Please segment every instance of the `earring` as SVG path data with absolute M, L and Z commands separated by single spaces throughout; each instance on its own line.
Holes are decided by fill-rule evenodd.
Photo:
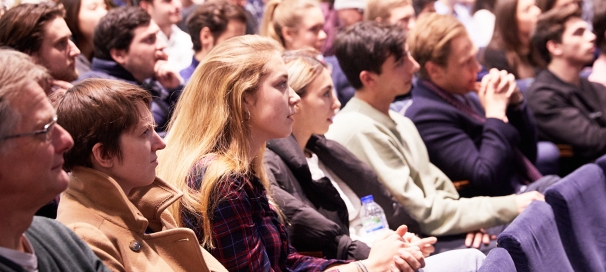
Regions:
M 251 115 L 250 110 L 249 112 L 248 110 L 244 112 L 244 120 L 248 121 L 249 119 L 250 121 Z

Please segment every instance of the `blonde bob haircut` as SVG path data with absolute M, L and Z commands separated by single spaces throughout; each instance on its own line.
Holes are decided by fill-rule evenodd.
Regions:
M 264 145 L 251 162 L 248 138 L 250 132 L 243 108 L 244 96 L 255 95 L 261 82 L 269 73 L 269 69 L 266 65 L 272 57 L 280 53 L 280 47 L 274 40 L 256 35 L 246 35 L 232 38 L 214 47 L 195 70 L 177 104 L 169 125 L 166 139 L 167 147 L 159 153 L 159 164 L 157 175 L 182 190 L 184 194 L 181 200 L 169 209 L 179 224 L 183 225 L 182 212 L 186 211 L 195 216 L 202 225 L 201 245 L 207 248 L 213 248 L 211 222 L 214 209 L 222 199 L 217 192 L 219 187 L 223 185 L 227 177 L 256 175 L 267 190 L 268 184 L 262 164 Z M 191 189 L 188 183 L 189 179 L 203 174 L 200 190 Z M 201 167 L 205 167 L 204 173 L 200 173 Z
M 441 67 L 446 67 L 449 55 L 451 51 L 451 44 L 454 39 L 468 34 L 464 26 L 452 15 L 443 15 L 435 13 L 431 13 L 426 16 L 421 16 L 416 25 L 409 34 L 407 41 L 411 55 L 420 64 L 419 75 L 421 79 L 429 79 L 428 73 L 424 65 L 430 61 Z
M 291 28 L 296 31 L 301 24 L 303 16 L 305 16 L 307 9 L 315 7 L 320 8 L 318 0 L 270 0 L 266 5 L 263 18 L 261 23 L 260 32 L 261 35 L 269 37 L 279 42 L 285 49 L 286 43 L 281 30 L 285 27 Z
M 364 12 L 364 20 L 369 21 L 377 20 L 377 18 L 381 18 L 381 22 L 386 22 L 391 16 L 391 10 L 395 8 L 408 5 L 412 5 L 412 0 L 368 0 L 366 9 Z
M 302 49 L 285 51 L 282 56 L 287 68 L 288 78 L 288 84 L 300 97 L 304 97 L 306 93 L 308 85 L 319 75 L 321 74 L 324 69 L 328 69 L 326 65 L 317 58 L 321 56 L 321 53 L 315 49 L 311 48 L 306 48 Z

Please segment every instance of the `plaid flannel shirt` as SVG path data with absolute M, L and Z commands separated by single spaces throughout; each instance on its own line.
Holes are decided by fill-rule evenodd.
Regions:
M 323 271 L 330 265 L 349 262 L 340 260 L 330 260 L 300 255 L 289 243 L 285 226 L 279 220 L 276 212 L 270 207 L 265 189 L 257 177 L 229 177 L 219 185 L 220 200 L 214 211 L 212 223 L 214 248 L 208 251 L 230 271 Z M 202 237 L 202 225 L 196 217 L 184 210 L 183 219 L 185 226 L 194 230 L 198 237 Z M 199 190 L 203 175 L 192 176 L 189 182 L 191 188 Z

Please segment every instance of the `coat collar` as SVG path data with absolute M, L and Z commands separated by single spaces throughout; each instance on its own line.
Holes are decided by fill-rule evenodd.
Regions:
M 116 181 L 107 175 L 91 168 L 79 167 L 75 167 L 71 173 L 69 186 L 65 193 L 71 196 L 86 206 L 90 205 L 90 207 L 99 212 L 105 219 L 141 234 L 145 232 L 148 227 L 155 231 L 160 231 L 165 223 L 161 218 L 162 213 L 172 204 L 178 200 L 183 194 L 178 189 L 158 178 L 155 179 L 152 184 L 145 186 L 133 189 L 128 196 L 124 193 Z

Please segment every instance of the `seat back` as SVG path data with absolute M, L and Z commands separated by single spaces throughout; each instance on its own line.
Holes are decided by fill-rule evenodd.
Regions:
M 606 206 L 603 202 L 606 198 L 606 180 L 603 170 L 595 164 L 586 164 L 564 178 L 559 182 L 548 188 L 545 194 L 546 201 L 550 204 L 553 209 L 558 229 L 567 255 L 575 271 L 606 271 L 606 224 Z
M 493 248 L 489 253 L 483 263 L 478 272 L 516 272 L 516 268 L 514 263 L 512 259 L 506 249 L 500 248 Z
M 498 246 L 506 249 L 512 258 L 518 272 L 525 272 L 529 271 L 536 272 L 548 272 L 555 271 L 562 272 L 573 271 L 573 270 L 564 250 L 555 221 L 553 212 L 551 208 L 547 203 L 540 201 L 533 201 L 498 237 L 497 242 Z

